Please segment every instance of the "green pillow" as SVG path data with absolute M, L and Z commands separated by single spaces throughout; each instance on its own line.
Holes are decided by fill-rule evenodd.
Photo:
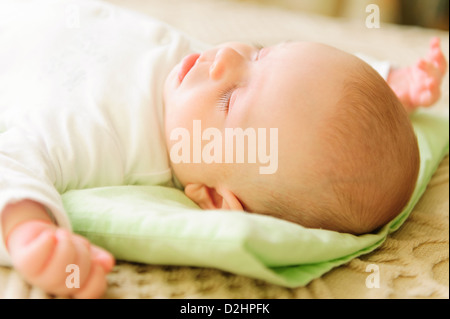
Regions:
M 330 231 L 306 228 L 286 221 L 266 216 L 233 211 L 201 210 L 178 189 L 155 186 L 121 186 L 69 191 L 62 196 L 75 232 L 87 237 L 92 242 L 110 251 L 117 259 L 152 264 L 183 265 L 217 268 L 226 271 L 264 280 L 276 284 L 288 287 L 302 286 L 333 268 L 343 264 L 358 256 L 372 251 L 381 245 L 389 234 L 400 227 L 424 192 L 429 181 L 444 156 L 448 154 L 449 140 L 449 127 L 448 116 L 439 116 L 419 110 L 412 118 L 420 147 L 421 163 L 418 182 L 412 198 L 404 211 L 377 233 L 358 236 Z

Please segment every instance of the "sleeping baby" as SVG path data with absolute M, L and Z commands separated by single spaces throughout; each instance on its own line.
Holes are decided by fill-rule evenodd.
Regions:
M 72 232 L 60 195 L 68 190 L 115 185 L 158 185 L 178 187 L 203 209 L 229 209 L 273 216 L 307 227 L 357 234 L 369 233 L 383 226 L 400 213 L 411 197 L 417 179 L 420 159 L 417 142 L 408 114 L 420 106 L 431 106 L 440 96 L 440 83 L 446 71 L 446 63 L 437 38 L 432 40 L 428 55 L 413 66 L 397 69 L 386 68 L 386 64 L 373 65 L 379 72 L 358 57 L 320 43 L 288 42 L 262 48 L 242 43 L 228 43 L 214 47 L 204 45 L 160 22 L 117 9 L 113 16 L 107 14 L 110 7 L 94 1 L 77 2 L 75 8 L 81 8 L 77 26 L 66 24 L 67 3 L 54 3 L 51 8 L 31 7 L 0 26 L 8 32 L 0 33 L 0 87 L 4 88 L 0 95 L 0 195 L 1 228 L 0 263 L 15 267 L 25 280 L 51 294 L 81 298 L 100 297 L 106 289 L 106 275 L 115 264 L 112 255 Z M 248 134 L 244 150 L 254 149 L 259 155 L 257 159 L 234 144 L 229 148 L 210 144 L 213 138 L 226 137 L 230 129 L 254 129 L 259 143 Z M 68 264 L 79 265 L 80 285 L 74 288 L 65 285 Z M 261 171 L 268 150 L 274 150 L 276 164 L 270 171 Z M 187 148 L 180 146 L 181 137 L 194 138 L 199 123 L 202 127 L 200 140 L 191 142 Z M 262 132 L 275 133 L 261 139 Z

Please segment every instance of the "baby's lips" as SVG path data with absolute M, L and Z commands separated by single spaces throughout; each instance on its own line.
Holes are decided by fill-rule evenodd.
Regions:
M 193 53 L 183 58 L 183 59 L 181 63 L 180 69 L 178 74 L 178 78 L 180 82 L 181 83 L 186 75 L 192 68 L 195 64 L 200 55 L 199 53 Z

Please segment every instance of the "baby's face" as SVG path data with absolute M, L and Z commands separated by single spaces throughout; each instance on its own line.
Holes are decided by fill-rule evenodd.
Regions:
M 225 164 L 225 150 L 222 164 L 200 162 L 193 163 L 195 136 L 194 120 L 200 120 L 202 132 L 208 128 L 214 128 L 225 137 L 225 128 L 253 128 L 257 133 L 259 129 L 266 129 L 267 144 L 266 155 L 268 150 L 270 128 L 277 128 L 277 167 L 268 178 L 291 178 L 299 169 L 298 161 L 308 161 L 310 152 L 318 145 L 315 134 L 318 125 L 336 103 L 340 96 L 342 79 L 346 69 L 352 62 L 352 56 L 331 47 L 316 43 L 294 42 L 281 44 L 260 49 L 243 43 L 227 43 L 198 54 L 189 55 L 176 65 L 166 80 L 164 92 L 165 110 L 166 138 L 169 151 L 180 141 L 180 135 L 171 135 L 181 127 L 188 133 L 191 140 L 191 151 L 189 163 L 172 163 L 175 174 L 183 185 L 195 182 L 204 183 L 211 187 L 218 184 L 233 170 L 234 164 Z M 261 165 L 256 158 L 256 163 L 243 163 L 247 170 L 259 175 Z M 227 173 L 219 169 L 217 165 L 227 165 Z M 202 149 L 209 141 L 201 141 Z

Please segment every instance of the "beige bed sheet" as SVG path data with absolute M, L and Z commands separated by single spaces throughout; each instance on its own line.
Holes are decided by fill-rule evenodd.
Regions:
M 389 237 L 379 249 L 332 270 L 304 287 L 289 289 L 214 269 L 172 266 L 146 265 L 119 261 L 113 271 L 108 275 L 109 287 L 104 298 L 283 298 L 287 299 L 304 298 L 449 298 L 449 162 L 447 156 L 442 162 L 430 183 L 424 195 L 408 219 L 400 229 Z M 214 44 L 226 41 L 245 41 L 268 45 L 287 40 L 302 40 L 323 42 L 351 52 L 361 52 L 380 59 L 387 59 L 400 66 L 410 64 L 426 53 L 429 40 L 433 36 L 440 36 L 447 60 L 449 36 L 448 32 L 382 24 L 379 29 L 367 29 L 364 20 L 348 21 L 286 11 L 273 6 L 263 6 L 242 1 L 212 0 L 108 0 L 108 2 L 139 11 L 165 21 L 193 36 L 208 43 Z M 0 266 L 0 298 L 53 298 L 40 290 L 25 283 L 14 270 Z M 438 112 L 449 112 L 448 74 L 443 85 L 443 96 L 434 109 Z M 379 267 L 380 288 L 368 288 L 365 281 L 374 273 L 367 270 L 370 264 Z

